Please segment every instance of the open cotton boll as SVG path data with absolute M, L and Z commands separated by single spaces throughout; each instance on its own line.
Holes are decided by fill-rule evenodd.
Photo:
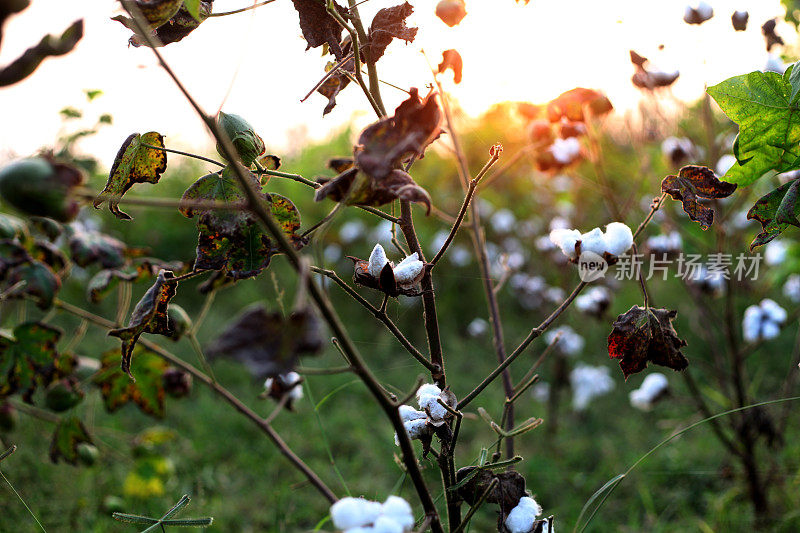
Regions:
M 662 373 L 650 373 L 643 381 L 640 387 L 632 391 L 629 395 L 631 405 L 636 408 L 642 410 L 647 411 L 651 409 L 653 404 L 668 388 L 668 380 Z
M 576 256 L 575 246 L 578 240 L 581 240 L 582 236 L 578 230 L 560 228 L 550 231 L 550 241 L 557 246 L 567 257 L 572 258 Z
M 610 255 L 620 256 L 629 250 L 633 243 L 633 235 L 631 230 L 626 224 L 618 222 L 612 222 L 607 225 L 605 234 L 606 250 Z
M 517 505 L 509 513 L 504 523 L 511 533 L 529 533 L 533 527 L 536 517 L 542 513 L 541 508 L 533 498 L 527 497 L 523 497 Z
M 765 299 L 761 301 L 760 306 L 765 316 L 770 320 L 779 324 L 784 322 L 787 318 L 787 312 L 772 299 Z
M 370 255 L 368 263 L 368 273 L 375 278 L 379 278 L 382 270 L 388 261 L 385 251 L 381 244 L 377 243 L 373 249 Z
M 422 272 L 424 265 L 422 261 L 418 259 L 418 255 L 415 251 L 415 253 L 407 257 L 396 266 L 393 269 L 394 276 L 397 283 L 401 284 L 413 282 Z
M 573 162 L 580 153 L 580 144 L 577 138 L 571 137 L 566 139 L 556 138 L 553 143 L 549 148 L 549 150 L 557 162 L 565 165 Z
M 748 342 L 755 342 L 759 337 L 761 326 L 761 311 L 759 306 L 755 305 L 751 305 L 745 310 L 742 327 L 744 340 Z
M 436 421 L 444 419 L 448 414 L 447 409 L 438 402 L 441 395 L 425 394 L 418 397 L 418 402 L 421 409 L 427 409 L 432 420 Z
M 545 332 L 545 341 L 549 344 L 553 343 L 558 335 L 558 341 L 555 347 L 567 355 L 575 355 L 582 351 L 585 344 L 583 337 L 576 333 L 570 326 L 565 325 Z
M 371 526 L 366 526 L 362 527 L 357 527 L 348 529 L 343 532 L 345 533 L 374 533 L 375 529 Z
M 441 389 L 437 386 L 433 384 L 422 384 L 416 393 L 417 398 L 424 395 L 433 395 L 437 396 L 441 394 Z
M 605 236 L 600 228 L 594 228 L 594 229 L 581 235 L 580 239 L 581 243 L 580 247 L 581 253 L 588 252 L 592 252 L 601 256 L 606 249 L 606 241 Z
M 398 409 L 401 419 L 405 422 L 413 420 L 422 419 L 426 418 L 427 414 L 425 412 L 414 409 L 412 406 L 406 405 L 401 405 Z
M 716 165 L 715 169 L 717 176 L 724 176 L 728 171 L 737 161 L 734 155 L 730 154 L 726 154 L 721 156 Z
M 383 516 L 379 516 L 375 522 L 371 531 L 374 533 L 404 533 L 404 528 L 391 517 Z
M 403 530 L 412 528 L 415 522 L 411 507 L 405 499 L 397 496 L 389 496 L 382 506 L 381 515 L 392 519 L 403 528 Z
M 333 504 L 330 509 L 330 513 L 334 526 L 339 529 L 345 530 L 373 524 L 380 514 L 381 510 L 381 504 L 361 498 L 345 497 Z
M 423 418 L 413 419 L 403 422 L 404 427 L 409 436 L 413 440 L 418 439 L 426 433 L 428 429 L 427 426 L 427 414 L 423 413 L 426 416 Z M 395 445 L 400 446 L 399 438 L 396 432 L 394 436 Z
M 613 389 L 615 384 L 609 373 L 609 369 L 605 367 L 594 367 L 587 365 L 580 364 L 575 367 L 570 374 L 570 381 L 573 391 L 573 409 L 580 411 L 584 410 L 590 403 L 593 399 L 609 392 Z
M 800 303 L 800 275 L 796 274 L 791 274 L 787 279 L 782 289 L 783 295 L 794 303 Z
M 786 258 L 788 251 L 788 243 L 779 239 L 771 241 L 764 247 L 764 260 L 767 265 L 773 266 L 783 263 Z
M 780 333 L 780 326 L 776 323 L 768 320 L 761 323 L 760 337 L 765 340 L 776 338 Z

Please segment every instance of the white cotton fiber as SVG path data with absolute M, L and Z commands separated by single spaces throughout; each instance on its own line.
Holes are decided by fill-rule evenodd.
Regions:
M 422 411 L 419 411 L 408 405 L 401 405 L 398 409 L 401 418 L 405 423 L 412 420 L 423 419 L 427 417 L 426 413 Z
M 737 161 L 734 155 L 730 154 L 726 154 L 721 156 L 716 165 L 715 169 L 717 176 L 724 176 L 728 171 Z
M 780 333 L 780 327 L 786 320 L 788 316 L 786 311 L 774 301 L 770 299 L 764 299 L 757 305 L 751 305 L 745 311 L 742 324 L 743 334 L 745 341 L 750 342 L 754 342 L 760 339 L 766 340 L 777 337 Z
M 437 386 L 433 384 L 422 384 L 419 388 L 416 394 L 417 398 L 424 395 L 432 395 L 439 396 L 441 393 L 441 389 Z
M 504 523 L 511 533 L 529 533 L 531 530 L 536 519 L 542 512 L 541 508 L 533 498 L 527 497 L 523 497 L 515 507 L 510 511 Z
M 577 138 L 571 137 L 566 139 L 556 138 L 553 143 L 549 148 L 555 160 L 560 163 L 565 165 L 571 163 L 580 153 L 580 144 Z
M 400 284 L 412 283 L 422 272 L 425 264 L 419 259 L 416 252 L 405 259 L 399 264 L 393 268 L 393 271 L 396 282 Z
M 668 380 L 662 373 L 651 373 L 645 377 L 640 387 L 630 392 L 629 397 L 631 405 L 636 408 L 642 410 L 647 411 L 651 409 L 653 404 L 668 388 Z
M 403 528 L 406 529 L 411 529 L 415 522 L 411 507 L 405 499 L 397 496 L 389 496 L 382 506 L 381 515 L 391 518 Z
M 783 287 L 783 295 L 794 303 L 800 303 L 800 275 L 796 274 L 791 274 L 787 279 Z
M 426 409 L 430 414 L 431 419 L 434 421 L 438 421 L 444 419 L 448 414 L 447 409 L 438 402 L 441 396 L 437 395 L 426 394 L 418 397 L 418 402 L 421 409 Z
M 381 271 L 388 262 L 388 259 L 384 249 L 380 244 L 376 244 L 370 255 L 368 265 L 368 273 L 375 278 L 379 278 Z
M 570 326 L 565 325 L 545 332 L 545 341 L 549 344 L 553 343 L 558 335 L 558 340 L 556 347 L 563 353 L 567 355 L 575 355 L 582 351 L 585 344 L 583 337 L 576 333 Z
M 582 411 L 590 404 L 593 399 L 609 392 L 614 388 L 615 384 L 610 375 L 607 367 L 596 367 L 580 364 L 574 368 L 570 374 L 570 382 L 573 393 L 573 409 L 577 411 Z
M 616 256 L 620 256 L 630 249 L 633 243 L 633 237 L 631 229 L 625 223 L 615 222 L 607 224 L 605 234 L 606 248 L 605 250 L 609 253 Z
M 552 243 L 559 247 L 563 254 L 570 258 L 574 258 L 576 256 L 575 247 L 577 241 L 581 239 L 581 233 L 577 230 L 572 229 L 558 228 L 560 229 L 555 229 L 550 232 L 550 239 Z
M 340 529 L 345 530 L 372 524 L 380 514 L 381 506 L 378 502 L 374 502 L 361 498 L 345 497 L 333 504 L 330 509 L 330 513 L 334 526 Z
M 405 529 L 392 518 L 385 516 L 379 516 L 375 522 L 372 529 L 373 533 L 403 533 Z
M 600 228 L 594 228 L 594 229 L 582 235 L 580 239 L 581 243 L 580 249 L 581 253 L 588 252 L 592 252 L 598 255 L 602 255 L 607 246 L 605 236 Z
M 787 318 L 787 312 L 774 301 L 771 299 L 765 299 L 761 301 L 760 306 L 765 316 L 775 323 L 783 323 Z

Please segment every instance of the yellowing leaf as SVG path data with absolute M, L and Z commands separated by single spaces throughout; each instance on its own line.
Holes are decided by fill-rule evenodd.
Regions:
M 132 367 L 138 379 L 134 382 L 120 368 L 122 359 L 120 350 L 114 350 L 104 353 L 101 359 L 101 368 L 93 381 L 100 388 L 105 406 L 110 413 L 129 403 L 135 403 L 142 412 L 157 418 L 163 418 L 165 411 L 165 391 L 163 386 L 162 375 L 168 366 L 166 362 L 148 350 L 137 346 L 135 350 L 136 356 L 132 363 Z

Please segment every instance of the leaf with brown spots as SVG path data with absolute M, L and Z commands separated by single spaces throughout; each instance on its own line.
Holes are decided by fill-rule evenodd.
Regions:
M 683 209 L 693 221 L 698 221 L 704 229 L 713 224 L 714 214 L 713 209 L 701 204 L 699 199 L 718 199 L 730 196 L 736 189 L 738 185 L 720 181 L 712 170 L 702 166 L 689 165 L 681 168 L 678 175 L 670 175 L 664 178 L 661 185 L 661 191 L 670 195 L 675 201 L 682 201 Z
M 221 172 L 206 175 L 195 182 L 183 195 L 181 212 L 188 217 L 198 216 L 197 226 L 199 230 L 195 269 L 225 270 L 232 279 L 242 279 L 255 276 L 268 266 L 273 256 L 280 253 L 280 249 L 257 218 L 243 208 L 246 200 L 240 189 L 232 168 L 228 167 Z M 301 223 L 299 211 L 289 199 L 276 194 L 259 193 L 261 200 L 284 229 L 286 236 L 298 250 L 308 242 L 297 233 Z M 209 200 L 240 204 L 234 209 L 206 209 L 194 207 L 193 202 Z M 247 173 L 254 184 L 260 184 L 255 175 Z
M 262 304 L 257 304 L 245 310 L 209 347 L 206 353 L 211 357 L 229 357 L 245 364 L 253 375 L 261 378 L 269 376 L 273 377 L 293 370 L 297 359 L 302 355 L 314 355 L 320 351 L 323 345 L 319 321 L 314 313 L 309 309 L 301 309 L 286 317 L 279 312 L 270 312 Z
M 17 325 L 13 332 L 13 338 L 0 337 L 0 399 L 17 393 L 21 394 L 24 401 L 31 403 L 33 395 L 38 387 L 44 388 L 53 382 L 69 374 L 74 364 L 74 359 L 70 356 L 58 353 L 57 344 L 62 335 L 61 330 L 41 323 L 29 322 Z
M 118 218 L 125 220 L 131 220 L 130 216 L 119 209 L 119 199 L 136 183 L 157 183 L 167 166 L 167 156 L 165 151 L 146 147 L 144 144 L 164 148 L 163 136 L 156 132 L 149 132 L 142 135 L 135 133 L 130 135 L 123 144 L 117 154 L 111 169 L 107 183 L 102 192 L 92 204 L 97 208 L 108 199 L 109 210 Z
M 350 58 L 333 73 L 328 75 L 328 78 L 318 87 L 317 92 L 328 98 L 328 102 L 323 111 L 323 117 L 333 110 L 336 104 L 336 98 L 341 91 L 350 83 L 351 79 L 347 73 L 353 74 L 355 70 L 355 65 L 354 58 Z M 342 48 L 345 56 L 349 55 L 352 50 L 352 45 L 349 36 L 346 36 L 342 44 Z M 338 63 L 331 62 L 326 67 L 326 72 L 335 67 Z
M 94 382 L 100 389 L 107 412 L 112 412 L 129 403 L 135 403 L 142 412 L 157 418 L 163 418 L 165 413 L 165 393 L 162 376 L 168 366 L 166 362 L 155 354 L 138 345 L 135 350 L 135 357 L 132 365 L 137 377 L 137 381 L 133 381 L 120 369 L 122 357 L 119 350 L 113 350 L 103 354 L 101 360 L 101 368 L 94 378 Z
M 314 0 L 292 0 L 295 8 L 298 12 L 303 36 L 308 43 L 307 50 L 328 44 L 330 50 L 339 61 L 345 56 L 340 45 L 341 36 L 343 29 L 336 20 L 328 13 L 324 2 L 318 2 Z M 346 10 L 334 2 L 335 9 L 341 14 L 346 14 Z
M 212 12 L 213 8 L 212 1 L 204 0 L 196 3 L 198 10 L 195 16 L 184 4 L 173 17 L 155 29 L 153 33 L 159 46 L 163 46 L 180 41 L 199 27 L 201 23 L 207 19 Z M 134 33 L 134 35 L 130 37 L 129 42 L 132 46 L 150 46 L 147 42 Z M 134 31 L 136 30 L 124 22 L 123 23 Z M 116 16 L 113 20 L 120 20 Z
M 91 437 L 82 422 L 76 417 L 72 416 L 61 419 L 56 428 L 50 445 L 49 456 L 53 463 L 57 463 L 61 460 L 69 464 L 74 465 L 78 465 L 78 446 L 83 443 L 88 444 L 93 444 Z
M 790 226 L 800 227 L 798 219 L 800 212 L 800 204 L 798 204 L 798 189 L 800 185 L 800 180 L 793 180 L 775 189 L 758 200 L 748 212 L 747 218 L 757 220 L 762 226 L 762 231 L 755 237 L 750 246 L 750 251 L 771 241 Z
M 619 316 L 613 324 L 613 329 L 608 338 L 608 346 L 609 356 L 614 359 L 618 359 L 626 381 L 630 375 L 640 372 L 646 368 L 649 362 L 679 371 L 684 370 L 688 365 L 688 361 L 679 350 L 687 343 L 678 337 L 671 323 L 678 312 L 672 310 L 648 308 L 633 306 L 629 311 Z
M 175 277 L 171 271 L 161 270 L 158 275 L 155 283 L 144 295 L 134 308 L 128 323 L 127 327 L 111 330 L 108 335 L 120 338 L 122 342 L 121 353 L 122 353 L 121 368 L 132 380 L 131 361 L 134 348 L 138 339 L 143 332 L 170 336 L 173 331 L 173 327 L 168 315 L 168 308 L 170 300 L 174 297 L 177 291 L 177 283 L 170 283 L 169 280 Z
M 373 62 L 379 60 L 384 54 L 386 49 L 393 39 L 401 39 L 409 43 L 414 41 L 419 28 L 410 28 L 406 26 L 406 20 L 414 11 L 413 6 L 406 1 L 402 4 L 379 10 L 374 17 L 369 29 L 367 47 Z
M 459 52 L 454 49 L 450 49 L 443 52 L 443 60 L 438 66 L 438 73 L 442 73 L 449 69 L 453 70 L 454 81 L 457 85 L 461 82 L 462 78 L 463 64 L 463 60 Z

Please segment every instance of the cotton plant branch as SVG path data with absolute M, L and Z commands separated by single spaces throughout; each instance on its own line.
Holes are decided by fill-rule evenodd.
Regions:
M 264 0 L 264 1 L 256 3 L 252 5 L 237 9 L 226 12 L 213 13 L 209 14 L 209 17 L 219 17 L 231 15 L 240 13 L 255 9 L 271 3 L 276 0 Z
M 232 393 L 204 373 L 157 344 L 146 339 L 140 338 L 139 343 L 171 364 L 187 372 L 212 390 L 240 413 L 250 420 L 269 437 L 279 450 L 308 480 L 329 502 L 334 503 L 339 499 L 327 486 L 316 473 L 307 466 L 289 447 L 271 425 L 243 403 Z M 54 306 L 100 327 L 107 329 L 113 329 L 118 326 L 114 322 L 56 298 Z
M 405 429 L 397 407 L 386 394 L 379 382 L 368 368 L 348 334 L 333 307 L 325 294 L 314 281 L 309 278 L 306 280 L 308 293 L 321 315 L 341 344 L 341 348 L 348 362 L 373 396 L 391 422 L 398 436 L 404 463 L 426 514 L 431 517 L 431 527 L 434 533 L 445 533 L 431 494 L 427 487 L 419 467 L 411 440 Z M 234 163 L 232 167 L 240 187 L 249 205 L 249 209 L 271 235 L 294 269 L 299 272 L 302 267 L 300 255 L 286 237 L 280 226 L 259 199 L 258 194 L 241 165 Z M 224 157 L 230 161 L 236 161 L 236 152 L 230 140 L 212 117 L 206 114 L 166 62 L 156 47 L 152 47 L 152 51 L 161 65 L 202 120 L 220 146 Z M 126 0 L 123 5 L 132 17 L 140 37 L 151 43 L 152 39 L 137 7 Z

